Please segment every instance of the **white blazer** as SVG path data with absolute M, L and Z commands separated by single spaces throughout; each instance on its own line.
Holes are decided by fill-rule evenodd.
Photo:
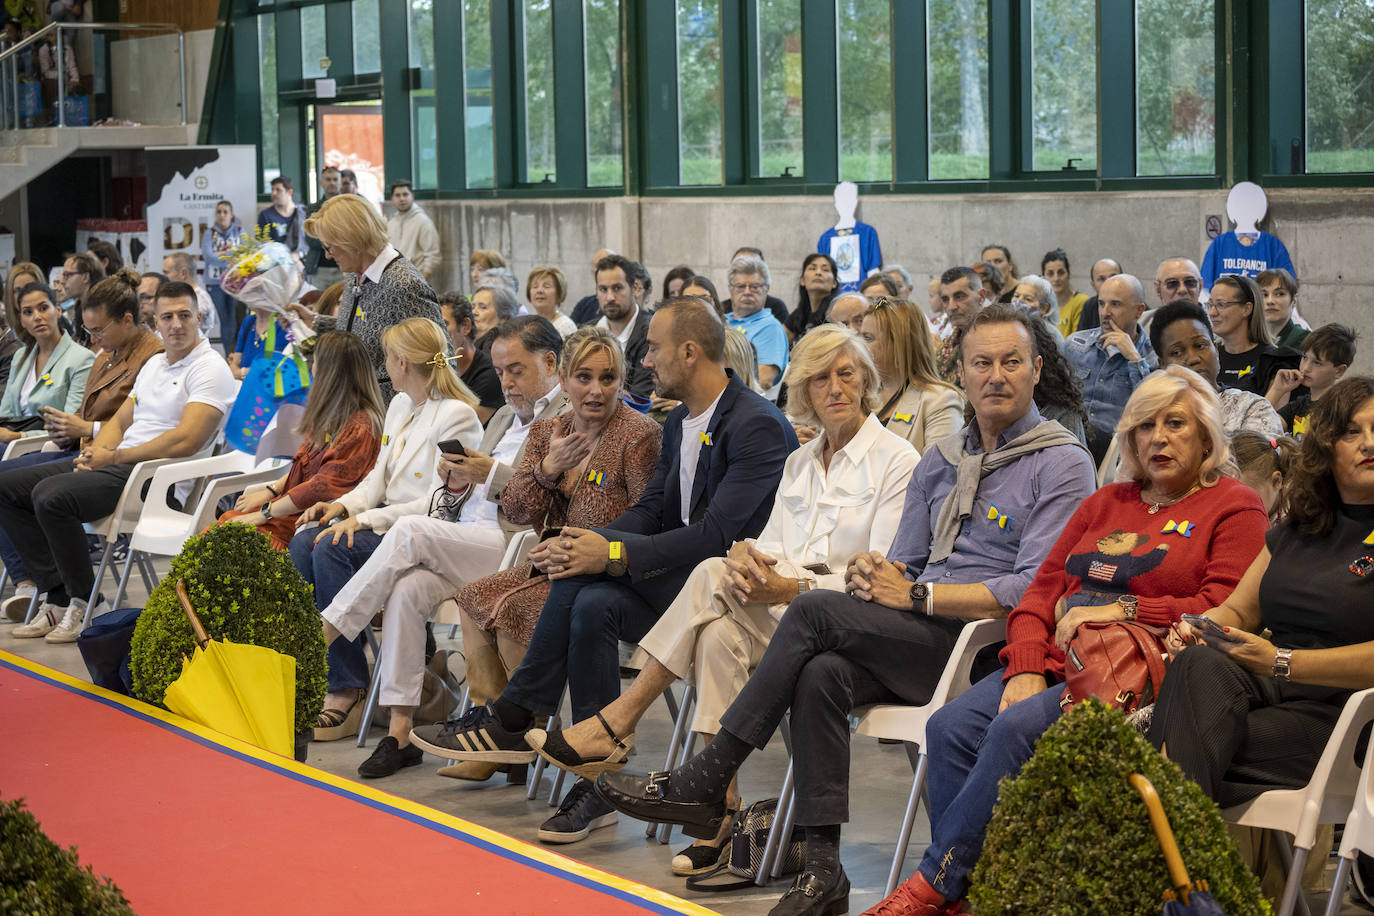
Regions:
M 360 524 L 380 534 L 384 533 L 402 516 L 427 513 L 433 492 L 441 485 L 437 469 L 440 457 L 437 443 L 454 438 L 460 440 L 466 448 L 477 449 L 484 433 L 473 407 L 453 399 L 431 397 L 416 409 L 408 395 L 398 392 L 390 403 L 384 422 L 382 441 L 377 459 L 372 469 L 356 487 L 338 500 Z
M 852 439 L 832 457 L 828 471 L 822 464 L 823 435 L 793 451 L 786 461 L 770 518 L 755 543 L 762 552 L 800 567 L 820 563 L 827 564 L 832 572 L 816 576 L 820 588 L 842 591 L 847 564 L 860 552 L 889 550 L 901 520 L 907 485 L 921 455 L 904 439 L 886 429 L 874 414 L 870 414 Z M 778 617 L 787 605 L 779 605 L 769 610 Z

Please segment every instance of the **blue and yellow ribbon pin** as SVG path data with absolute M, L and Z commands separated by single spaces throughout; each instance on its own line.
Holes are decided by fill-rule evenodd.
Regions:
M 1249 365 L 1239 371 L 1237 375 L 1237 379 L 1242 378 L 1249 374 L 1253 373 L 1254 369 L 1254 365 Z
M 604 472 L 595 470 L 589 470 L 587 477 L 587 481 L 598 486 L 604 486 Z
M 987 516 L 988 520 L 995 521 L 999 528 L 1006 529 L 1013 520 L 1011 516 L 1007 515 L 994 505 L 991 504 Z
M 1294 416 L 1292 426 L 1294 436 L 1304 436 L 1308 431 L 1308 416 Z
M 1160 532 L 1163 534 L 1176 533 L 1185 538 L 1190 538 L 1196 524 L 1186 521 L 1176 522 L 1170 519 Z
M 1362 544 L 1369 546 L 1374 546 L 1374 530 L 1372 530 L 1368 536 L 1363 540 Z
M 361 308 L 360 306 L 355 306 L 355 314 L 358 320 L 365 322 L 366 318 L 365 312 Z
M 54 383 L 51 377 L 51 373 L 44 373 L 39 379 L 44 383 L 45 387 L 51 387 Z
M 891 418 L 892 421 L 897 422 L 903 422 L 909 424 L 913 422 L 913 415 L 909 413 L 894 413 Z
M 381 444 L 384 446 L 388 445 L 390 437 L 389 434 L 383 434 L 381 438 Z
M 710 433 L 704 431 L 699 434 L 700 442 L 705 445 L 709 446 L 712 445 L 712 438 Z

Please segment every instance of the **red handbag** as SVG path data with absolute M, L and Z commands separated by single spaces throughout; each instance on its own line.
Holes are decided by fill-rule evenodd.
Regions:
M 1068 648 L 1065 667 L 1066 685 L 1060 701 L 1061 709 L 1066 711 L 1082 699 L 1094 697 L 1127 713 L 1154 702 L 1167 669 L 1168 656 L 1163 644 L 1164 629 L 1150 627 L 1137 623 L 1116 621 L 1087 623 L 1080 626 Z

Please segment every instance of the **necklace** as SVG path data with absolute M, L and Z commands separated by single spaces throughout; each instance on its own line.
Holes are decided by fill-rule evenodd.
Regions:
M 1158 501 L 1147 499 L 1141 492 L 1141 500 L 1149 505 L 1148 514 L 1152 515 L 1156 515 L 1160 509 L 1177 504 L 1200 488 L 1201 484 L 1195 484 L 1182 494 L 1176 497 L 1167 497 Z

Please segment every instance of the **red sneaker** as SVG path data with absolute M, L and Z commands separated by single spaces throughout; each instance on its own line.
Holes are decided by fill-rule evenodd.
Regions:
M 864 911 L 863 916 L 954 916 L 962 911 L 960 901 L 948 901 L 938 904 L 925 902 L 911 885 L 912 879 L 901 884 L 885 899 L 870 909 Z

